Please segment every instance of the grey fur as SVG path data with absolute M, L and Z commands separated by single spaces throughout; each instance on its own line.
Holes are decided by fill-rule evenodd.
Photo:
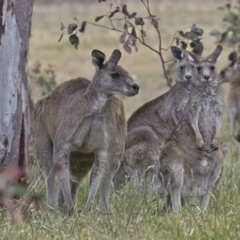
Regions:
M 128 121 L 128 134 L 123 161 L 116 174 L 114 181 L 115 189 L 118 189 L 125 182 L 124 178 L 127 176 L 131 178 L 134 183 L 140 190 L 141 193 L 146 186 L 137 183 L 146 182 L 143 180 L 146 169 L 148 169 L 148 175 L 152 176 L 147 178 L 152 180 L 154 172 L 151 166 L 154 166 L 159 157 L 161 149 L 166 139 L 182 117 L 189 98 L 193 65 L 189 61 L 182 50 L 177 47 L 172 46 L 171 50 L 174 57 L 177 61 L 177 66 L 175 71 L 176 83 L 168 92 L 157 98 L 145 104 L 141 107 L 132 115 Z M 197 54 L 201 55 L 204 47 L 197 47 L 192 50 Z M 128 174 L 126 173 L 126 169 L 129 169 Z M 157 185 L 157 183 L 154 179 L 155 185 Z
M 193 61 L 195 65 L 190 96 L 186 113 L 176 129 L 171 134 L 161 152 L 158 167 L 158 176 L 162 182 L 161 195 L 167 189 L 168 195 L 170 196 L 173 212 L 178 212 L 182 210 L 181 202 L 181 198 L 185 199 L 189 198 L 202 197 L 199 206 L 202 211 L 206 211 L 208 205 L 212 190 L 220 176 L 222 168 L 222 154 L 219 148 L 219 132 L 223 111 L 223 102 L 221 93 L 218 86 L 217 74 L 214 65 L 222 50 L 222 46 L 218 46 L 213 53 L 204 59 L 197 56 L 191 53 L 186 53 L 190 61 Z
M 124 149 L 126 130 L 126 125 L 122 102 L 112 96 L 115 94 L 120 94 L 128 96 L 132 96 L 137 94 L 139 89 L 138 85 L 121 66 L 116 65 L 116 59 L 120 59 L 118 50 L 113 52 L 109 60 L 114 59 L 114 62 L 110 61 L 104 63 L 104 54 L 97 50 L 93 50 L 93 63 L 96 68 L 95 74 L 91 82 L 81 78 L 68 81 L 58 86 L 52 93 L 38 101 L 35 108 L 33 129 L 34 141 L 34 145 L 39 167 L 41 169 L 45 179 L 47 194 L 47 204 L 51 207 L 55 207 L 54 175 L 57 175 L 59 185 L 58 194 L 58 203 L 67 212 L 72 213 L 73 209 L 73 197 L 81 181 L 86 175 L 94 163 L 96 164 L 91 180 L 87 203 L 83 212 L 87 214 L 90 208 L 100 186 L 100 192 L 99 211 L 107 211 L 108 195 L 112 178 L 119 165 Z M 70 176 L 72 180 L 72 190 L 71 183 Z
M 236 57 L 236 55 L 232 53 L 229 56 L 230 63 L 228 67 L 226 67 L 219 73 L 218 78 L 220 83 L 229 82 L 230 82 L 230 88 L 227 95 L 227 103 L 230 121 L 231 133 L 234 138 L 239 142 L 240 142 L 240 131 L 239 129 L 236 133 L 236 127 L 240 128 L 240 67 L 239 62 L 240 64 L 240 59 Z

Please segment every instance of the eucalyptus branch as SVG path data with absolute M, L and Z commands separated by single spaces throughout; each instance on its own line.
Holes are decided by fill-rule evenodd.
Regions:
M 141 28 L 141 32 L 142 42 L 145 43 L 144 35 L 143 30 L 144 32 L 143 27 L 142 25 Z
M 167 81 L 169 86 L 172 87 L 170 79 L 168 78 L 166 69 L 164 60 L 162 54 L 162 45 L 161 47 L 162 43 L 161 34 L 158 28 L 158 24 L 156 19 L 154 19 L 152 14 L 151 13 L 148 0 L 147 0 L 147 4 L 145 4 L 144 0 L 141 0 L 141 1 L 145 7 L 149 15 L 149 17 L 153 17 L 151 19 L 152 24 L 157 32 L 159 41 L 159 48 L 158 55 L 159 55 L 163 70 L 164 75 Z M 155 22 L 155 23 L 153 22 L 154 20 Z
M 168 63 L 173 61 L 173 58 L 170 59 L 165 61 L 164 62 L 164 63 Z
M 174 41 L 176 38 L 176 36 L 179 32 L 179 30 L 178 30 L 174 33 L 173 38 L 171 41 L 171 42 L 167 48 L 161 48 L 162 50 L 167 51 L 168 51 L 168 50 L 172 45 Z M 182 30 L 191 28 L 189 27 L 184 27 L 186 28 L 182 28 Z
M 122 33 L 123 33 L 123 31 L 115 28 L 113 25 L 112 28 L 108 27 L 104 25 L 97 24 L 90 22 L 86 21 L 87 24 L 99 27 L 104 28 L 110 30 L 116 31 Z
M 110 20 L 112 28 L 108 27 L 104 25 L 96 24 L 91 22 L 87 22 L 87 21 L 85 22 L 91 25 L 103 28 L 110 30 L 115 31 L 122 33 L 124 33 L 123 31 L 116 28 L 115 27 L 112 22 L 111 20 Z M 158 54 L 160 53 L 149 45 L 144 42 L 143 40 L 138 37 L 136 39 L 143 45 L 151 50 L 156 53 Z M 131 35 L 129 32 L 128 35 Z
M 162 51 L 167 51 L 172 45 L 175 39 L 178 47 L 179 43 L 184 50 L 188 45 L 188 40 L 192 40 L 189 44 L 192 48 L 202 44 L 201 42 L 203 31 L 202 29 L 198 28 L 193 24 L 190 31 L 184 33 L 183 31 L 176 31 L 172 40 L 170 44 L 166 49 L 162 47 L 162 43 L 161 32 L 158 26 L 158 20 L 155 15 L 152 15 L 149 4 L 149 0 L 141 0 L 141 2 L 145 8 L 148 14 L 148 18 L 136 17 L 137 13 L 135 12 L 129 13 L 128 9 L 126 4 L 122 6 L 118 4 L 117 0 L 113 0 L 115 1 L 115 9 L 113 9 L 113 5 L 110 3 L 110 9 L 107 14 L 102 15 L 95 18 L 95 22 L 97 22 L 103 18 L 108 18 L 109 23 L 107 25 L 103 25 L 96 23 L 84 21 L 81 22 L 75 17 L 72 19 L 76 21 L 76 23 L 70 23 L 66 28 L 61 22 L 60 29 L 62 33 L 59 39 L 60 42 L 65 32 L 70 35 L 69 38 L 70 43 L 77 49 L 80 42 L 78 37 L 79 33 L 84 33 L 87 24 L 94 26 L 121 33 L 119 40 L 123 45 L 124 50 L 131 54 L 132 48 L 133 46 L 136 52 L 138 49 L 136 44 L 138 40 L 141 44 L 155 53 L 159 56 L 165 78 L 169 86 L 171 87 L 171 82 L 168 76 L 169 69 L 167 70 L 165 64 L 171 61 L 171 60 L 164 61 Z M 159 44 L 157 49 L 154 48 L 146 42 L 146 33 L 144 30 L 144 19 L 148 19 L 154 28 L 157 33 Z M 122 29 L 115 27 L 116 21 L 120 21 L 124 24 Z M 121 14 L 122 18 L 113 18 L 115 14 Z M 140 34 L 139 34 L 135 31 L 140 31 Z M 136 21 L 133 24 L 132 20 Z M 177 33 L 180 36 L 176 37 Z
M 151 14 L 149 10 L 149 5 L 148 0 L 147 0 L 147 4 L 143 1 L 145 0 L 141 0 L 141 1 L 145 7 L 151 17 Z
M 160 42 L 161 36 L 160 32 L 157 28 L 157 30 L 159 37 L 159 55 L 162 65 L 164 75 L 170 87 L 172 87 L 171 82 L 168 77 L 167 74 L 167 73 L 164 60 L 162 55 L 161 48 L 161 40 Z

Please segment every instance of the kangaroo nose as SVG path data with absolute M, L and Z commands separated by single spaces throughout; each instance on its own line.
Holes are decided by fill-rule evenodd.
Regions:
M 140 87 L 139 86 L 139 85 L 135 83 L 135 84 L 132 85 L 133 91 L 134 89 L 137 93 L 138 92 Z
M 204 79 L 207 80 L 209 80 L 210 76 L 208 75 L 204 75 Z
M 187 75 L 185 76 L 187 80 L 190 80 L 192 76 L 191 75 Z

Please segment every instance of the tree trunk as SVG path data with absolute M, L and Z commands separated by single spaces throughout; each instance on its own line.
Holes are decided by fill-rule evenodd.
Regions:
M 30 123 L 29 112 L 28 93 L 27 64 L 31 23 L 33 4 L 34 0 L 0 0 L 0 171 L 3 171 L 7 167 L 16 166 L 20 170 L 21 178 L 25 173 L 28 161 L 28 149 L 30 133 Z

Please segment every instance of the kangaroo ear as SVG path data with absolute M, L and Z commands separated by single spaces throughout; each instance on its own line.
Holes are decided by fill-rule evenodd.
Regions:
M 199 62 L 197 61 L 201 58 L 199 56 L 192 52 L 184 51 L 183 50 L 183 54 L 187 57 L 188 61 L 194 63 Z
M 204 49 L 202 45 L 201 46 L 197 46 L 192 49 L 192 52 L 197 55 L 200 56 L 202 55 L 203 49 Z
M 92 62 L 92 63 L 96 68 L 97 70 L 101 70 L 106 64 L 106 57 L 104 53 L 98 50 L 93 50 L 91 56 L 93 57 Z
M 220 45 L 218 45 L 212 54 L 209 55 L 206 59 L 206 60 L 216 63 L 221 54 L 221 53 L 223 49 L 224 48 Z
M 111 62 L 117 65 L 120 59 L 122 54 L 121 54 L 120 50 L 116 49 L 115 49 L 109 59 L 108 62 Z
M 174 58 L 178 61 L 183 60 L 181 59 L 185 56 L 184 55 L 181 49 L 175 46 L 171 46 L 171 51 Z
M 230 64 L 229 62 L 229 67 L 233 67 L 237 60 L 237 53 L 234 51 L 230 53 L 228 57 Z

